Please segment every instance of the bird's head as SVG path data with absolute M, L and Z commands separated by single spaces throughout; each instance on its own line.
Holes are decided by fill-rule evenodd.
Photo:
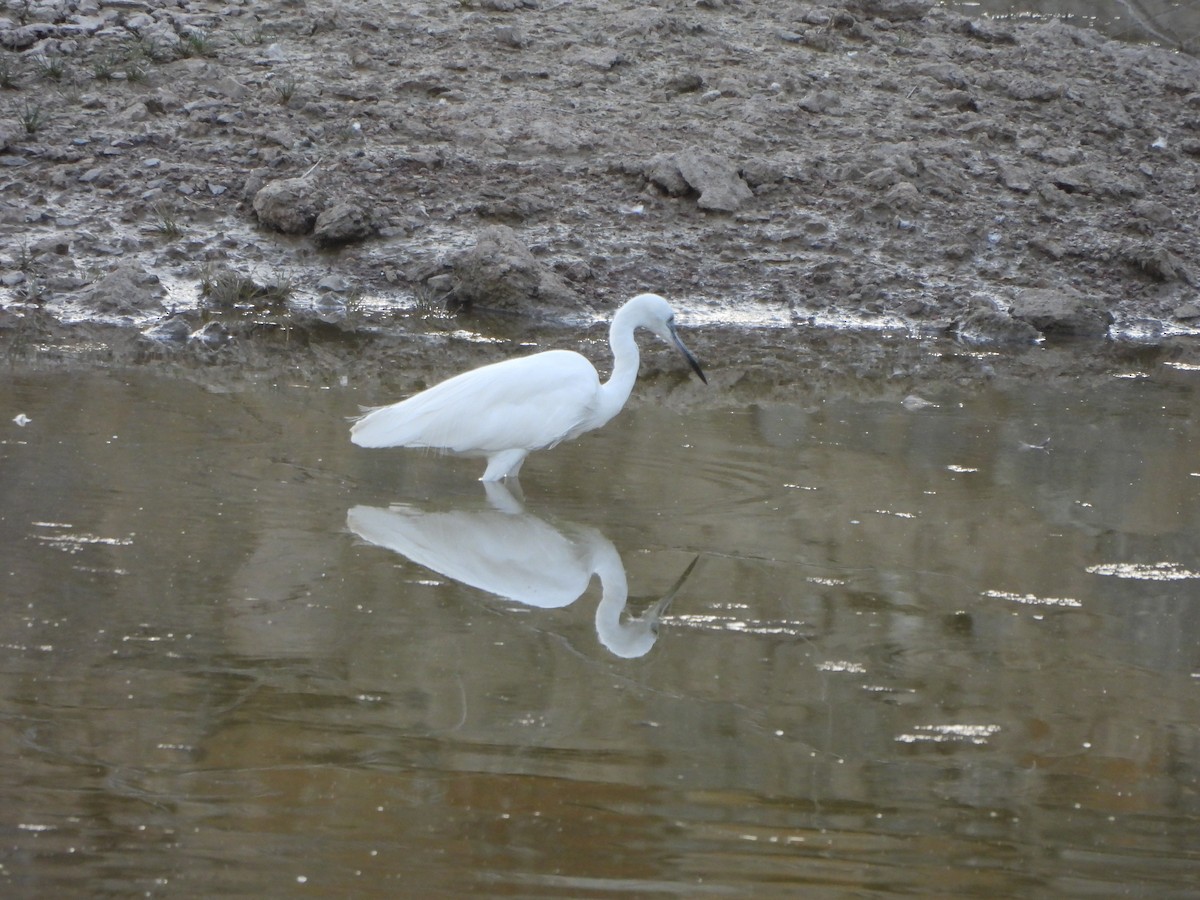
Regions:
M 675 313 L 667 301 L 659 295 L 647 293 L 639 295 L 627 302 L 626 306 L 634 315 L 634 328 L 643 327 L 655 334 L 665 342 L 676 347 L 703 382 L 707 384 L 707 379 L 697 359 L 683 343 L 677 332 L 675 321 Z

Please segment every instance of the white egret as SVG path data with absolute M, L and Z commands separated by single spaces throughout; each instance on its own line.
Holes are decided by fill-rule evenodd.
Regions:
M 592 363 L 574 351 L 552 350 L 488 365 L 457 375 L 401 402 L 369 411 L 351 426 L 351 440 L 360 447 L 414 447 L 433 448 L 461 455 L 486 457 L 488 463 L 481 481 L 490 482 L 517 476 L 528 452 L 551 447 L 606 424 L 623 408 L 633 388 L 639 369 L 639 353 L 633 332 L 643 327 L 677 348 L 704 382 L 708 382 L 695 356 L 684 345 L 676 331 L 674 311 L 661 296 L 645 293 L 632 298 L 617 311 L 610 326 L 609 338 L 614 365 L 609 379 L 602 383 Z

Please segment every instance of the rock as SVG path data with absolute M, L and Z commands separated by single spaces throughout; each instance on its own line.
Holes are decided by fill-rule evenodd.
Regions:
M 1064 95 L 1065 87 L 1062 83 L 1045 80 L 1021 74 L 1013 77 L 1006 84 L 1007 93 L 1014 99 L 1024 101 L 1046 102 Z
M 919 191 L 911 182 L 903 181 L 896 184 L 886 192 L 883 198 L 885 203 L 894 208 L 900 209 L 913 210 L 919 209 L 923 204 Z
M 964 17 L 960 22 L 957 30 L 970 37 L 989 44 L 1013 44 L 1017 42 L 1016 35 L 1010 30 L 987 18 L 972 18 Z
M 681 153 L 677 159 L 680 173 L 684 180 L 700 194 L 697 204 L 701 209 L 729 212 L 733 212 L 753 197 L 752 191 L 739 175 L 736 166 L 727 160 L 715 154 L 692 148 Z
M 744 162 L 739 171 L 742 180 L 752 189 L 765 185 L 774 184 L 784 181 L 786 176 L 784 168 L 780 165 L 768 159 L 756 158 Z
M 668 78 L 663 87 L 668 93 L 675 94 L 693 93 L 701 90 L 705 83 L 702 75 L 697 72 L 690 71 Z
M 446 302 L 449 307 L 478 307 L 518 312 L 525 312 L 547 306 L 578 308 L 581 302 L 575 292 L 556 275 L 537 260 L 512 229 L 507 226 L 499 225 L 486 228 L 481 232 L 475 246 L 453 259 L 451 278 L 453 288 Z
M 623 61 L 623 58 L 619 51 L 609 47 L 594 48 L 582 47 L 568 55 L 568 61 L 578 65 L 588 66 L 603 71 L 610 70 Z
M 318 290 L 336 293 L 346 293 L 350 291 L 352 286 L 351 282 L 342 275 L 334 274 L 330 274 L 323 277 L 318 281 L 317 286 Z
M 129 315 L 159 308 L 165 292 L 157 276 L 146 272 L 134 263 L 126 263 L 102 278 L 85 291 L 82 299 L 93 311 L 106 315 Z
M 53 34 L 54 30 L 53 26 L 47 23 L 38 23 L 0 30 L 0 45 L 8 50 L 17 51 L 27 50 L 39 41 Z
M 1109 101 L 1102 111 L 1103 118 L 1111 126 L 1120 130 L 1127 130 L 1135 127 L 1135 123 L 1123 104 L 1118 100 L 1113 99 Z
M 694 147 L 674 154 L 661 154 L 653 158 L 645 167 L 645 176 L 672 195 L 684 195 L 690 190 L 700 194 L 696 204 L 702 209 L 726 212 L 733 212 L 754 196 L 751 189 L 741 177 L 733 163 L 715 154 Z
M 187 320 L 181 316 L 175 316 L 157 323 L 141 332 L 142 336 L 149 340 L 164 343 L 184 342 L 190 337 L 191 327 Z
M 1088 302 L 1082 295 L 1068 287 L 1054 289 L 1042 288 L 1027 288 L 1021 291 L 1014 300 L 1011 307 L 1012 316 L 1047 334 L 1099 337 L 1106 335 L 1113 319 L 1111 314 L 1097 304 Z
M 1196 301 L 1190 301 L 1175 308 L 1172 313 L 1174 317 L 1180 320 L 1190 320 L 1200 318 L 1200 302 Z
M 152 48 L 152 52 L 164 58 L 169 58 L 180 44 L 179 36 L 169 23 L 155 21 L 148 16 L 134 17 L 150 19 L 149 23 L 139 28 L 130 25 L 131 30 L 137 32 L 142 43 L 146 46 Z
M 242 189 L 242 198 L 252 202 L 257 193 L 271 180 L 272 170 L 265 167 L 252 169 L 246 176 Z
M 326 247 L 338 246 L 363 240 L 374 234 L 375 228 L 368 213 L 355 203 L 344 201 L 335 204 L 322 211 L 315 221 L 312 237 L 317 244 Z
M 925 16 L 934 5 L 934 0 L 850 0 L 846 8 L 865 17 L 878 18 L 893 22 L 917 20 Z
M 1025 321 L 1015 319 L 1004 311 L 988 306 L 977 306 L 968 313 L 958 325 L 957 330 L 959 338 L 967 343 L 975 345 L 988 345 L 1018 343 L 1029 344 L 1037 341 L 1042 337 L 1037 329 Z
M 188 342 L 209 349 L 218 349 L 231 341 L 231 335 L 227 327 L 216 321 L 211 321 L 189 335 Z
M 304 178 L 292 178 L 273 181 L 266 184 L 254 194 L 253 207 L 261 223 L 277 231 L 287 234 L 305 234 L 312 230 L 323 205 L 311 180 Z
M 937 96 L 936 101 L 946 107 L 962 111 L 978 111 L 979 107 L 978 101 L 971 92 L 963 90 L 948 90 Z
M 646 178 L 673 196 L 680 196 L 689 192 L 689 185 L 681 174 L 674 154 L 660 154 L 653 158 L 645 165 L 643 172 Z
M 241 100 L 245 98 L 249 92 L 246 86 L 230 75 L 218 80 L 212 84 L 211 89 L 214 93 L 227 97 L 233 100 Z
M 962 67 L 951 62 L 930 62 L 920 66 L 915 69 L 917 74 L 924 75 L 933 79 L 944 86 L 957 89 L 965 89 L 971 86 L 970 81 Z
M 1039 159 L 1053 163 L 1058 166 L 1074 166 L 1083 160 L 1083 153 L 1081 148 L 1075 147 L 1046 146 L 1036 154 Z
M 145 103 L 139 100 L 133 103 L 120 112 L 116 117 L 116 121 L 120 122 L 121 124 L 128 125 L 144 122 L 149 118 L 150 113 Z
M 823 114 L 842 105 L 841 97 L 835 92 L 831 90 L 820 90 L 805 96 L 797 103 L 800 109 L 813 114 Z
M 1002 162 L 998 165 L 1000 181 L 1007 188 L 1015 192 L 1028 193 L 1032 191 L 1034 185 L 1027 173 L 1020 168 L 1011 164 Z
M 1124 180 L 1105 167 L 1089 164 L 1081 164 L 1060 169 L 1051 176 L 1051 183 L 1056 187 L 1068 193 L 1077 193 L 1092 194 L 1102 197 L 1115 198 L 1140 195 L 1143 191 L 1139 186 Z
M 497 41 L 502 45 L 519 49 L 523 49 L 529 45 L 530 41 L 526 33 L 521 29 L 513 25 L 502 25 L 496 27 L 495 34 Z
M 1192 284 L 1191 276 L 1183 261 L 1166 247 L 1158 246 L 1138 246 L 1126 250 L 1124 254 L 1125 259 L 1136 268 L 1148 275 L 1156 281 L 1163 282 L 1183 281 Z
M 1163 203 L 1152 200 L 1136 200 L 1131 205 L 1131 211 L 1137 216 L 1157 225 L 1166 226 L 1173 224 L 1174 216 L 1171 209 Z

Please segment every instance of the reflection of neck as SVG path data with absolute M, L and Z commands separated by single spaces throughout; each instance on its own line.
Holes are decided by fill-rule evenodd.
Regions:
M 625 571 L 619 555 L 611 543 L 606 540 L 593 542 L 592 549 L 591 567 L 601 581 L 602 595 L 596 610 L 595 624 L 599 640 L 613 654 L 622 658 L 634 658 L 644 656 L 656 642 L 656 636 L 649 627 L 650 623 L 637 620 L 622 622 L 621 618 L 628 598 L 628 585 Z

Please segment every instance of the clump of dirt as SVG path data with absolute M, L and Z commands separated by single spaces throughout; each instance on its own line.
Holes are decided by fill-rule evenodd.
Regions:
M 1058 22 L 999 23 L 965 18 L 919 0 L 592 2 L 475 0 L 446 4 L 352 0 L 332 6 L 283 0 L 256 3 L 62 0 L 7 5 L 0 17 L 0 348 L 17 355 L 110 364 L 281 366 L 322 379 L 398 367 L 409 380 L 500 355 L 491 342 L 576 344 L 602 358 L 603 319 L 626 297 L 650 289 L 669 297 L 718 386 L 730 393 L 845 375 L 893 384 L 917 379 L 1099 373 L 1164 357 L 1196 360 L 1200 313 L 1196 288 L 1200 209 L 1200 62 L 1186 55 L 1117 41 Z M 215 304 L 202 288 L 213 271 L 234 271 L 247 285 L 289 285 L 286 300 L 267 315 L 243 303 Z

